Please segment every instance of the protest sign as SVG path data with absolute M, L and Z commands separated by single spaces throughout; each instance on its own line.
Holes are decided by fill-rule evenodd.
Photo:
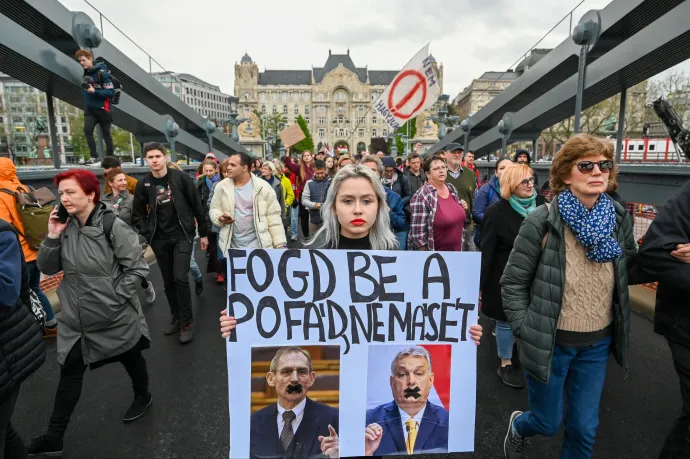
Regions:
M 392 82 L 374 103 L 373 108 L 385 121 L 391 129 L 398 130 L 404 123 L 413 118 L 432 105 L 437 101 L 441 91 L 439 82 L 432 65 L 433 61 L 429 55 L 429 46 L 428 44 L 420 50 L 396 76 Z
M 418 453 L 466 452 L 474 449 L 476 374 L 476 346 L 469 337 L 469 327 L 477 322 L 479 274 L 480 253 L 459 252 L 229 249 L 228 256 L 228 311 L 239 323 L 227 342 L 231 458 L 274 455 L 311 456 L 321 453 L 321 441 L 338 435 L 340 457 Z M 421 425 L 410 427 L 417 435 L 404 435 L 400 411 L 417 413 L 424 408 Z M 303 416 L 296 431 L 281 428 L 286 410 Z M 383 435 L 373 441 L 365 440 L 365 428 L 376 425 L 383 429 Z M 303 351 L 311 352 L 311 364 Z
M 295 123 L 285 129 L 279 133 L 279 135 L 284 144 L 286 148 L 290 147 L 305 139 L 306 137 L 299 124 Z

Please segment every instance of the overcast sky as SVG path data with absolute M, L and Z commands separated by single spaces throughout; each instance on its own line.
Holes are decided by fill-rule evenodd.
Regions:
M 444 65 L 444 91 L 454 97 L 475 78 L 487 71 L 504 71 L 510 67 L 581 0 L 348 0 L 302 0 L 298 2 L 279 0 L 246 1 L 222 0 L 89 0 L 92 4 L 168 70 L 191 74 L 220 87 L 223 92 L 232 94 L 234 86 L 234 65 L 247 52 L 258 65 L 260 70 L 309 69 L 323 66 L 330 52 L 344 54 L 348 48 L 355 65 L 375 70 L 399 70 L 429 40 L 434 57 Z M 148 71 L 148 58 L 111 26 L 104 21 L 104 37 Z M 568 18 L 537 47 L 554 47 L 568 37 L 570 24 Z M 58 0 L 70 10 L 87 12 L 99 24 L 98 14 L 82 0 Z M 609 0 L 586 0 L 573 14 L 574 25 L 587 10 L 603 8 Z M 690 72 L 690 60 L 679 67 Z

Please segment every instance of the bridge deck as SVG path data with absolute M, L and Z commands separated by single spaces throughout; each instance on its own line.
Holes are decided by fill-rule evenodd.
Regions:
M 152 337 L 152 347 L 146 353 L 154 404 L 145 417 L 126 426 L 120 419 L 132 399 L 128 376 L 120 365 L 110 365 L 86 374 L 82 396 L 65 437 L 64 457 L 77 458 L 212 458 L 227 457 L 229 439 L 225 345 L 218 332 L 218 315 L 225 305 L 225 291 L 211 282 L 211 276 L 205 276 L 206 285 L 202 296 L 194 298 L 196 340 L 186 346 L 180 345 L 176 338 L 163 336 L 160 330 L 168 320 L 168 308 L 158 267 L 152 264 L 150 279 L 156 287 L 158 298 L 154 304 L 144 307 Z M 601 406 L 601 417 L 594 458 L 644 458 L 656 457 L 679 411 L 680 401 L 677 378 L 665 340 L 654 333 L 648 320 L 633 313 L 630 355 L 630 373 L 627 379 L 612 358 Z M 476 453 L 452 456 L 466 458 L 502 458 L 502 444 L 509 415 L 515 409 L 527 409 L 527 391 L 508 388 L 501 383 L 495 373 L 498 363 L 494 338 L 488 332 L 479 348 L 477 394 Z M 50 341 L 47 361 L 39 371 L 24 383 L 14 416 L 14 422 L 25 441 L 45 431 L 59 377 L 55 353 L 55 341 Z M 526 458 L 558 458 L 562 430 L 554 439 L 534 439 Z M 205 265 L 204 254 L 197 250 L 197 259 L 203 272 Z

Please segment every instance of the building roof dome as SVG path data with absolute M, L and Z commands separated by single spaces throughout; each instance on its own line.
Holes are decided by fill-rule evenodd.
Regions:
M 245 55 L 242 57 L 241 62 L 242 63 L 253 63 L 253 62 L 250 56 L 245 52 Z
M 435 58 L 434 58 L 432 54 L 430 54 L 428 59 L 429 59 L 430 64 L 431 63 L 435 63 L 437 62 Z

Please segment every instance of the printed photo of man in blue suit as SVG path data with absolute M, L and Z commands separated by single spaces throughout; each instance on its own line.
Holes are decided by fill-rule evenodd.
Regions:
M 339 429 L 339 414 L 337 409 L 310 399 L 307 395 L 316 378 L 309 352 L 298 347 L 286 347 L 278 350 L 271 362 L 269 371 L 266 376 L 268 384 L 276 389 L 278 401 L 275 405 L 271 405 L 252 413 L 250 420 L 250 457 L 255 458 L 278 458 L 339 457 L 339 441 L 337 433 Z
M 448 453 L 448 436 L 449 412 L 442 406 L 435 405 L 427 400 L 434 381 L 431 358 L 427 350 L 422 347 L 417 346 L 404 349 L 397 353 L 391 364 L 390 386 L 392 391 L 393 401 L 368 410 L 366 416 L 365 441 L 365 456 L 431 453 Z

